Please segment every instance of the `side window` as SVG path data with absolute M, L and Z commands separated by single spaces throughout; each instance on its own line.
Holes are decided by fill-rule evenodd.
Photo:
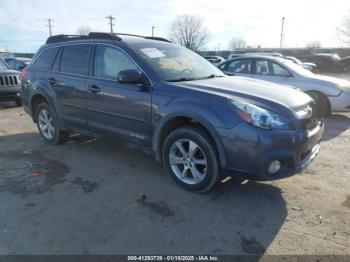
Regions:
M 256 74 L 263 75 L 267 75 L 269 74 L 268 65 L 268 61 L 266 60 L 258 59 L 260 60 L 256 60 Z
M 232 62 L 229 64 L 228 65 L 226 69 L 227 71 L 235 73 L 242 73 L 249 74 L 251 71 L 251 64 L 252 64 L 250 59 L 244 59 L 240 60 L 236 60 Z
M 41 69 L 48 70 L 50 69 L 58 49 L 59 48 L 50 48 L 42 52 L 36 60 L 34 64 L 35 67 Z
M 83 45 L 69 45 L 64 47 L 63 50 L 61 61 L 60 70 L 62 72 L 74 74 L 85 75 L 89 74 L 88 73 L 89 54 L 90 46 L 92 45 L 85 44 L 81 44 Z
M 95 53 L 94 66 L 94 76 L 96 77 L 114 80 L 116 80 L 117 76 L 120 71 L 130 69 L 139 70 L 132 60 L 125 54 L 121 51 L 115 48 L 108 46 L 101 45 L 97 45 Z
M 288 71 L 279 65 L 275 63 L 271 62 L 271 64 L 272 68 L 271 66 L 273 72 L 271 72 L 272 75 L 283 76 L 288 76 L 291 74 Z

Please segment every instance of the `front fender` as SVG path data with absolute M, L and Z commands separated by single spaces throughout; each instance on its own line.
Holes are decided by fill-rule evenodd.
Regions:
M 213 139 L 217 149 L 221 166 L 223 169 L 226 165 L 226 160 L 224 152 L 224 148 L 222 142 L 218 133 L 215 127 L 208 119 L 209 117 L 213 118 L 213 113 L 208 112 L 207 111 L 208 115 L 203 116 L 203 114 L 199 114 L 195 111 L 178 111 L 167 114 L 160 119 L 153 133 L 152 145 L 154 153 L 156 154 L 156 158 L 159 162 L 161 159 L 161 137 L 160 135 L 163 129 L 169 121 L 178 117 L 187 117 L 195 120 L 207 130 Z M 221 122 L 217 120 L 213 122 Z M 203 108 L 200 109 L 203 110 Z

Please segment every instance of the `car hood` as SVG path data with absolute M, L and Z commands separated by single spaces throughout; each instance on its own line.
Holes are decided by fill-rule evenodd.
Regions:
M 350 81 L 343 79 L 340 78 L 323 75 L 319 75 L 315 74 L 311 77 L 308 78 L 310 78 L 318 80 L 325 83 L 333 85 L 334 87 L 342 90 L 350 91 Z
M 253 100 L 255 99 L 265 99 L 282 105 L 290 109 L 297 109 L 313 101 L 310 97 L 297 89 L 287 86 L 280 85 L 265 81 L 245 77 L 235 76 L 231 77 L 227 76 L 223 77 L 193 81 L 181 82 L 181 86 L 191 88 L 200 89 L 204 91 L 214 92 L 219 95 L 224 95 L 228 97 L 246 97 Z

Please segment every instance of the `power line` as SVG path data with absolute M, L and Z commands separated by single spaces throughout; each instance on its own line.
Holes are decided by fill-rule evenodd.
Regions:
M 112 23 L 114 22 L 112 21 L 116 19 L 111 15 L 110 15 L 105 18 L 108 19 L 109 19 L 110 31 L 112 34 L 113 32 L 113 26 L 116 24 Z
M 54 20 L 50 18 L 47 19 L 48 23 L 46 26 L 49 28 L 49 35 L 52 36 L 52 29 L 53 25 L 52 24 Z

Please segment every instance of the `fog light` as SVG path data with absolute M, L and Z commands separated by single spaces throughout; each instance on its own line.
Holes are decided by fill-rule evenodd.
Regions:
M 277 173 L 280 170 L 281 166 L 281 162 L 279 160 L 276 160 L 272 161 L 268 168 L 268 172 L 271 174 Z

